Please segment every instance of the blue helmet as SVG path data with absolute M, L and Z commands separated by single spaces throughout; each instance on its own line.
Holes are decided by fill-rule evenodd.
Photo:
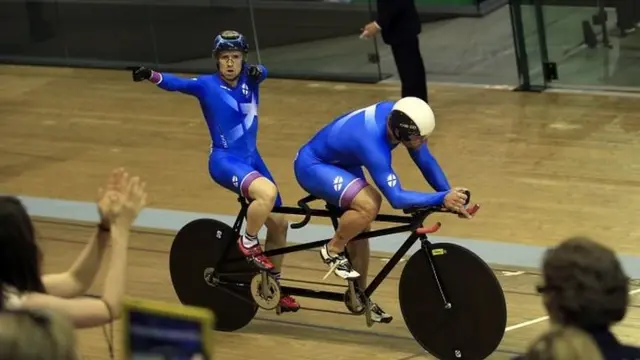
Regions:
M 243 52 L 244 54 L 248 53 L 248 45 L 244 36 L 240 33 L 236 31 L 232 30 L 225 30 L 216 36 L 214 41 L 213 54 L 215 56 L 221 51 L 225 51 L 234 50 Z

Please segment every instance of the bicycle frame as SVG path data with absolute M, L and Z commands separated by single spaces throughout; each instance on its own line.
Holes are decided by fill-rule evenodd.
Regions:
M 432 212 L 421 212 L 417 214 L 404 216 L 379 214 L 374 221 L 403 224 L 388 228 L 361 233 L 350 241 L 357 241 L 366 238 L 370 239 L 387 235 L 410 231 L 411 233 L 402 245 L 375 277 L 364 291 L 366 296 L 370 297 L 377 288 L 399 262 L 418 239 L 428 246 L 427 235 L 423 234 L 418 234 L 415 230 L 421 227 L 426 218 Z M 338 220 L 343 212 L 333 206 L 327 205 L 327 210 L 311 209 L 305 205 L 308 201 L 320 200 L 309 196 L 297 202 L 300 207 L 275 207 L 271 213 L 298 215 L 303 215 L 307 218 L 296 225 L 292 225 L 293 228 L 300 228 L 306 225 L 311 216 L 330 218 L 335 230 L 338 225 Z M 290 295 L 311 298 L 343 302 L 345 293 L 286 286 L 281 286 L 282 291 Z M 268 256 L 282 255 L 286 254 L 320 247 L 329 242 L 331 238 L 310 242 L 309 243 L 289 246 L 263 252 Z M 232 229 L 239 235 L 246 216 L 249 204 L 243 197 L 238 197 L 241 207 Z

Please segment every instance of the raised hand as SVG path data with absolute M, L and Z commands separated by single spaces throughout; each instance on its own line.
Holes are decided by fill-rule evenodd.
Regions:
M 151 79 L 152 74 L 152 70 L 141 66 L 132 69 L 132 77 L 133 81 L 138 82 Z
M 262 72 L 259 66 L 255 65 L 248 65 L 247 68 L 247 75 L 254 80 L 258 81 L 262 74 Z
M 127 181 L 128 176 L 125 172 L 123 168 L 117 168 L 112 171 L 104 187 L 98 188 L 98 199 L 97 204 L 101 222 L 101 225 L 106 228 L 110 227 L 112 222 L 119 211 L 116 206 L 120 202 L 119 197 Z
M 101 225 L 109 227 L 115 224 L 127 227 L 131 226 L 137 217 L 142 208 L 146 205 L 147 194 L 145 190 L 146 184 L 140 181 L 139 177 L 130 177 L 121 167 L 113 171 L 107 181 L 105 188 L 99 189 L 99 193 L 98 208 L 101 219 Z
M 121 222 L 126 226 L 132 225 L 141 210 L 146 206 L 147 194 L 145 190 L 147 184 L 139 179 L 137 176 L 132 178 L 127 182 L 126 187 L 122 193 L 123 196 L 120 211 L 116 220 L 119 224 Z

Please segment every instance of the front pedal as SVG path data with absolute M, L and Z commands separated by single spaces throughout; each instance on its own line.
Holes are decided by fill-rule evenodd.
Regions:
M 346 292 L 344 301 L 347 308 L 353 315 L 365 315 L 366 323 L 367 327 L 371 327 L 378 321 L 374 321 L 372 315 L 372 305 L 370 299 L 366 295 L 352 279 L 348 284 L 348 289 Z M 389 324 L 393 319 L 393 317 L 386 318 L 382 317 L 379 321 L 380 323 Z
M 365 309 L 364 315 L 365 313 L 366 324 L 369 328 L 373 326 L 374 322 L 371 315 L 371 307 L 369 299 L 365 297 L 366 299 L 364 304 L 363 305 Z
M 388 324 L 392 322 L 393 318 L 393 316 L 386 314 L 383 310 L 378 307 L 380 306 L 370 304 L 371 312 L 374 313 L 373 307 L 374 308 L 376 308 L 375 313 L 377 320 L 372 320 L 373 323 L 377 322 L 383 324 Z M 371 325 L 368 324 L 370 328 Z
M 360 290 L 355 281 L 351 280 L 352 281 L 348 281 L 348 288 L 345 293 L 344 300 L 345 305 L 350 312 L 355 315 L 360 315 L 364 314 L 366 310 L 361 301 L 364 297 L 364 293 Z

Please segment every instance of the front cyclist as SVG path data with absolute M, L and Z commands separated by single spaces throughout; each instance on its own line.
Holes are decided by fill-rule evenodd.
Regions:
M 459 213 L 465 217 L 470 218 L 464 207 L 467 197 L 464 188 L 451 188 L 441 168 L 427 147 L 427 138 L 435 128 L 434 114 L 427 103 L 415 97 L 405 97 L 396 102 L 384 101 L 342 115 L 324 127 L 300 149 L 294 163 L 294 171 L 299 184 L 309 193 L 345 210 L 339 221 L 339 225 L 332 240 L 322 248 L 320 253 L 323 260 L 337 276 L 350 280 L 357 280 L 360 288 L 365 289 L 369 260 L 369 240 L 349 241 L 362 232 L 366 231 L 379 212 L 382 199 L 381 194 L 367 183 L 362 167 L 367 169 L 376 185 L 395 209 L 415 207 L 443 206 Z M 427 181 L 437 191 L 433 193 L 414 192 L 402 189 L 397 175 L 392 167 L 391 153 L 399 144 L 403 144 Z M 372 301 L 371 313 L 374 321 L 388 323 L 393 318 Z M 354 267 L 345 256 L 346 247 Z

